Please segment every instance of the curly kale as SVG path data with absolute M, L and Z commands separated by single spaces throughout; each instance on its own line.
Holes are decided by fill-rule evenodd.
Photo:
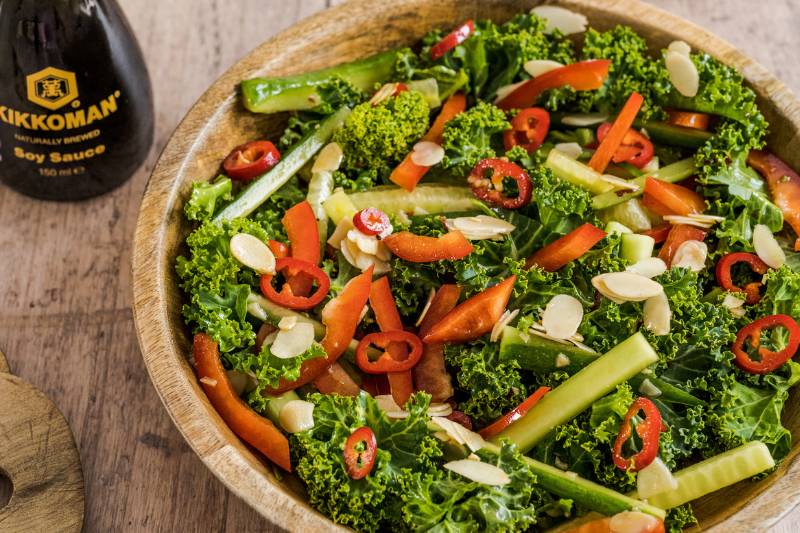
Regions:
M 460 177 L 466 177 L 477 163 L 483 159 L 496 157 L 497 153 L 503 149 L 502 132 L 511 128 L 506 118 L 505 113 L 492 105 L 485 102 L 479 102 L 476 106 L 458 115 L 446 123 L 443 134 L 445 154 L 442 165 L 454 175 Z
M 184 207 L 185 216 L 190 220 L 194 220 L 201 221 L 212 218 L 217 209 L 223 201 L 228 201 L 232 200 L 232 182 L 230 178 L 220 175 L 212 182 L 197 181 L 192 183 L 192 189 L 191 196 Z

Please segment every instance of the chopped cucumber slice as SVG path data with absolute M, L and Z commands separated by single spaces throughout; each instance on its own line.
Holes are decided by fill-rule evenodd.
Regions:
M 410 193 L 400 187 L 392 186 L 378 186 L 367 191 L 351 193 L 347 195 L 355 209 L 359 211 L 369 207 L 373 207 L 382 211 L 387 214 L 397 215 L 401 212 L 412 212 L 417 208 L 421 208 L 430 213 L 445 213 L 461 211 L 473 211 L 481 208 L 473 203 L 474 195 L 469 187 L 464 187 L 429 183 L 419 185 Z
M 584 164 L 569 158 L 560 151 L 553 149 L 549 153 L 544 165 L 546 167 L 552 169 L 553 173 L 557 178 L 565 180 L 576 186 L 587 189 L 591 193 L 597 195 L 605 193 L 609 193 L 613 194 L 614 186 L 603 180 L 600 174 L 591 168 Z
M 597 139 L 594 130 L 587 128 L 578 128 L 575 132 L 577 139 L 578 144 L 583 148 L 588 144 L 597 141 Z
M 713 133 L 693 128 L 683 127 L 665 123 L 649 122 L 645 124 L 639 120 L 635 120 L 633 124 L 635 128 L 645 128 L 651 140 L 661 144 L 679 147 L 697 149 L 705 145 L 712 136 L 713 138 Z
M 333 177 L 333 173 L 329 171 L 322 171 L 313 173 L 308 185 L 308 190 L 307 199 L 317 220 L 321 250 L 323 257 L 327 238 L 327 231 L 329 218 L 322 204 L 331 197 L 334 184 Z
M 584 368 L 547 394 L 521 418 L 490 439 L 494 443 L 499 443 L 503 438 L 507 438 L 518 445 L 525 454 L 545 438 L 555 427 L 571 420 L 600 398 L 611 392 L 618 384 L 633 377 L 646 367 L 658 361 L 658 356 L 641 333 L 636 333 Z
M 626 226 L 618 222 L 615 221 L 611 221 L 606 224 L 605 229 L 606 233 L 613 234 L 621 234 L 619 235 L 628 234 L 633 234 L 632 230 Z
M 369 93 L 374 90 L 374 84 L 387 82 L 394 70 L 394 66 L 397 59 L 398 50 L 390 50 L 379 54 L 349 63 L 308 73 L 276 78 L 257 78 L 241 82 L 243 104 L 249 111 L 263 113 L 310 109 L 322 103 L 322 98 L 316 87 L 337 74 L 342 76 L 360 90 Z
M 277 427 L 282 429 L 279 422 L 279 414 L 282 407 L 292 400 L 300 400 L 300 398 L 294 390 L 283 393 L 282 395 L 276 396 L 262 391 L 261 395 L 265 398 L 269 400 L 269 402 L 266 408 L 262 413 Z
M 649 498 L 648 502 L 652 505 L 662 509 L 669 509 L 683 504 L 758 474 L 775 466 L 774 461 L 766 445 L 758 441 L 752 441 L 741 446 L 690 466 L 673 474 L 678 483 L 678 488 Z
M 634 263 L 652 257 L 655 244 L 654 238 L 644 235 L 630 233 L 622 235 L 622 239 L 619 256 Z
M 323 202 L 323 208 L 334 224 L 338 225 L 341 220 L 345 217 L 348 217 L 352 220 L 358 211 L 356 210 L 346 193 L 340 190 L 333 194 Z
M 698 169 L 694 157 L 690 157 L 659 169 L 655 172 L 636 178 L 630 182 L 640 187 L 637 191 L 632 191 L 620 194 L 616 191 L 605 192 L 594 197 L 592 207 L 596 210 L 600 210 L 626 202 L 643 194 L 647 176 L 673 183 L 680 181 L 696 173 Z
M 597 216 L 601 221 L 606 222 L 615 221 L 631 229 L 632 232 L 643 232 L 651 229 L 652 225 L 647 212 L 640 202 L 638 198 L 632 198 L 627 202 L 604 209 L 597 212 Z
M 215 217 L 215 221 L 226 219 L 230 220 L 235 218 L 249 215 L 287 181 L 327 143 L 336 128 L 342 124 L 350 114 L 350 109 L 345 107 L 323 120 L 316 129 L 312 130 L 297 143 L 290 151 L 285 154 L 277 164 L 264 174 L 257 178 Z
M 516 328 L 507 325 L 503 332 L 500 349 L 500 362 L 516 360 L 522 369 L 529 370 L 539 373 L 549 373 L 557 371 L 563 371 L 572 375 L 596 360 L 601 355 L 591 353 L 571 345 L 564 344 L 532 334 L 526 340 Z M 568 359 L 568 364 L 559 367 L 557 360 L 560 354 Z M 565 362 L 562 357 L 561 362 Z

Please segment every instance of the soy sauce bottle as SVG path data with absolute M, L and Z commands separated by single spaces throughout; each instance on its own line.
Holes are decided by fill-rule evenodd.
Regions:
M 130 178 L 145 160 L 153 140 L 154 118 L 150 81 L 139 46 L 116 0 L 0 0 L 0 181 L 23 194 L 41 199 L 67 201 L 89 198 L 114 189 Z

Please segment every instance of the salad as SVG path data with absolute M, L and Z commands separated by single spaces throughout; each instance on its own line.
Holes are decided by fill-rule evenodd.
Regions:
M 193 362 L 209 400 L 233 431 L 275 463 L 275 477 L 295 472 L 307 487 L 309 503 L 334 521 L 360 531 L 470 531 L 677 532 L 696 522 L 690 501 L 740 481 L 768 476 L 790 452 L 791 436 L 780 420 L 789 389 L 800 381 L 800 364 L 793 361 L 800 339 L 800 177 L 764 146 L 768 126 L 738 71 L 678 40 L 651 57 L 644 39 L 626 27 L 597 32 L 577 13 L 545 5 L 502 24 L 470 20 L 449 33 L 432 31 L 416 50 L 401 48 L 317 72 L 241 82 L 241 103 L 253 113 L 291 112 L 283 137 L 234 147 L 214 181 L 193 183 L 184 214 L 197 225 L 186 240 L 190 253 L 176 264 L 186 298 L 183 314 L 194 335 Z

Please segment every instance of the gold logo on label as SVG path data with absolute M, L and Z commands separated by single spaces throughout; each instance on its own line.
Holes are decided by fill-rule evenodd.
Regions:
M 56 110 L 78 98 L 78 91 L 75 74 L 73 73 L 51 67 L 49 67 L 27 77 L 28 100 L 50 110 Z

